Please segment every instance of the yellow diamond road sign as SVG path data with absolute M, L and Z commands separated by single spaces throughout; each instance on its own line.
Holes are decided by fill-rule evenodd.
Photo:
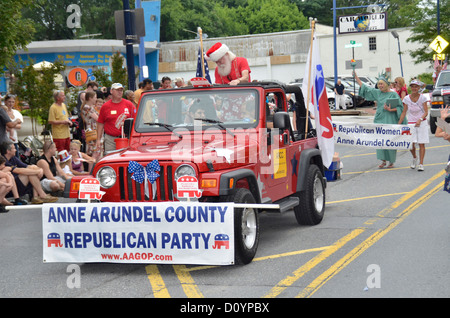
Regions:
M 429 46 L 437 53 L 440 54 L 449 44 L 445 39 L 438 35 Z

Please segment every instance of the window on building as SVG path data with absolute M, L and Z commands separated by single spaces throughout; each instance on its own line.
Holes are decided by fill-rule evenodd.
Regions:
M 375 51 L 377 49 L 376 38 L 377 37 L 369 37 L 369 51 Z

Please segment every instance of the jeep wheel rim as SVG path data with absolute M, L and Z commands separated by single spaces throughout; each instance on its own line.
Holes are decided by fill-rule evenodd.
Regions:
M 316 176 L 314 181 L 314 185 L 313 196 L 314 204 L 316 211 L 321 212 L 323 208 L 324 202 L 324 195 L 323 186 L 322 182 L 318 176 Z
M 241 227 L 242 233 L 242 240 L 246 248 L 251 249 L 254 245 L 256 240 L 257 230 L 257 224 L 256 218 L 255 211 L 252 209 L 245 208 L 243 211 Z

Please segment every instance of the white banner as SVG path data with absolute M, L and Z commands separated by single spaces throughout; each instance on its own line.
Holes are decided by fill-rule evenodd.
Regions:
M 181 264 L 225 265 L 234 264 L 234 203 L 165 202 L 155 203 L 123 203 L 65 204 L 44 204 L 42 210 L 43 232 L 43 262 L 61 262 L 82 263 L 91 262 Z
M 415 133 L 414 125 L 394 125 L 386 124 L 364 123 L 349 123 L 333 122 L 334 135 L 336 144 L 367 147 L 371 148 L 392 150 L 407 149 L 411 149 Z

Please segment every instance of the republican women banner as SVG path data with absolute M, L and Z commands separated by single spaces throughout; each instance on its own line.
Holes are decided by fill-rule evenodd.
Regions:
M 227 265 L 234 264 L 234 232 L 233 203 L 166 202 L 155 203 L 123 203 L 65 204 L 44 204 L 42 210 L 43 232 L 43 262 L 60 262 L 81 263 L 94 262 L 180 264 Z
M 391 150 L 410 149 L 412 145 L 415 135 L 414 125 L 395 125 L 385 124 L 363 123 L 349 123 L 333 122 L 333 126 L 335 141 L 336 144 L 374 148 Z

